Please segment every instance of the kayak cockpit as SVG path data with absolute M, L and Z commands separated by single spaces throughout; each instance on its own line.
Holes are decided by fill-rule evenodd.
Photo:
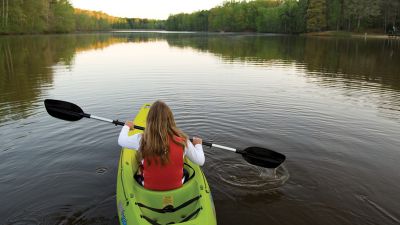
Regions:
M 125 198 L 125 208 L 123 205 L 123 201 L 118 203 L 120 213 L 126 213 L 128 209 L 138 219 L 144 220 L 150 225 L 179 224 L 194 220 L 201 214 L 204 208 L 204 196 L 210 196 L 209 188 L 200 169 L 186 158 L 184 167 L 189 175 L 189 179 L 180 188 L 166 191 L 155 191 L 146 189 L 135 180 L 134 176 L 138 169 L 136 157 L 137 151 L 128 149 L 123 149 L 121 156 L 120 167 L 120 180 L 121 188 L 124 193 L 123 198 Z
M 194 169 L 187 163 L 185 163 L 185 168 L 189 175 L 189 180 L 183 184 L 180 188 L 168 191 L 155 191 L 147 190 L 136 182 L 135 187 L 137 192 L 135 204 L 140 210 L 141 214 L 140 216 L 151 224 L 162 224 L 181 223 L 196 218 L 202 209 L 201 205 L 199 201 L 202 196 L 198 190 L 200 185 L 197 180 L 193 179 L 196 174 Z

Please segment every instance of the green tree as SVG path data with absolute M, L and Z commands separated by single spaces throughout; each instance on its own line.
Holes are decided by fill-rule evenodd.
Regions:
M 353 21 L 356 21 L 357 25 L 357 30 L 360 30 L 361 22 L 364 18 L 365 19 L 378 16 L 381 14 L 381 0 L 371 0 L 367 1 L 363 0 L 344 0 L 344 5 L 345 5 L 344 9 L 344 14 L 348 22 L 348 29 L 351 30 Z
M 400 21 L 400 0 L 385 0 L 387 1 L 382 1 L 381 6 L 381 10 L 383 18 L 382 17 L 384 29 L 386 32 L 393 29 L 393 27 L 396 27 Z
M 355 20 L 357 24 L 357 30 L 361 29 L 360 28 L 361 22 L 364 18 L 375 17 L 380 15 L 381 11 L 380 4 L 381 6 L 381 0 L 371 0 L 367 1 L 363 0 L 344 0 L 345 8 L 345 16 L 346 14 L 348 21 L 349 19 L 349 29 L 351 28 L 351 24 L 352 20 Z
M 259 11 L 259 16 L 257 17 L 256 22 L 257 31 L 260 32 L 269 32 L 273 33 L 280 32 L 281 30 L 281 25 L 280 16 L 279 12 L 277 8 L 259 8 L 258 13 Z
M 283 26 L 283 31 L 286 33 L 293 33 L 297 31 L 297 25 L 298 27 L 297 21 L 298 17 L 297 16 L 297 11 L 299 11 L 299 6 L 297 1 L 295 0 L 287 0 L 283 2 L 279 8 L 280 20 Z
M 342 10 L 343 0 L 331 0 L 327 2 L 328 6 L 328 10 L 327 15 L 328 21 L 327 21 L 329 29 L 335 29 L 338 31 L 340 28 L 342 14 Z
M 50 6 L 52 18 L 51 19 L 50 27 L 50 31 L 55 32 L 70 32 L 75 30 L 75 23 L 74 10 L 73 8 L 67 0 L 60 0 L 56 1 L 53 1 Z
M 299 33 L 306 32 L 306 16 L 308 5 L 308 0 L 299 0 L 298 3 L 298 7 L 295 13 L 296 28 L 296 32 Z
M 325 29 L 327 25 L 326 24 L 326 0 L 309 0 L 309 2 L 307 12 L 307 31 L 321 31 Z

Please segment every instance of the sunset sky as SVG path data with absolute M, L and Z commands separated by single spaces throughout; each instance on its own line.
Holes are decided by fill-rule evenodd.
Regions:
M 191 12 L 204 9 L 209 9 L 218 5 L 222 4 L 223 0 L 148 0 L 144 1 L 132 0 L 71 0 L 72 5 L 77 8 L 100 11 L 102 11 L 113 16 L 124 17 L 144 18 L 159 19 L 167 19 L 170 14 L 174 14 L 182 12 L 190 13 Z

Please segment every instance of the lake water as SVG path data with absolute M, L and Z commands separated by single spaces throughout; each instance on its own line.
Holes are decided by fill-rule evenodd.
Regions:
M 237 148 L 256 146 L 269 148 L 286 155 L 287 159 L 275 178 L 270 171 L 247 164 L 240 155 L 216 149 L 205 148 L 206 162 L 203 168 L 212 190 L 219 224 L 286 225 L 339 225 L 400 224 L 400 40 L 372 39 L 344 39 L 309 37 L 242 34 L 219 34 L 150 32 L 69 35 L 3 36 L 0 41 L 0 224 L 14 225 L 49 224 L 118 224 L 115 196 L 117 169 L 120 151 L 117 141 L 120 127 L 88 119 L 77 122 L 67 122 L 50 117 L 44 109 L 43 100 L 47 98 L 59 99 L 76 103 L 88 113 L 108 118 L 124 120 L 131 119 L 143 104 L 162 99 L 172 108 L 179 127 L 191 136 L 196 135 L 208 141 Z

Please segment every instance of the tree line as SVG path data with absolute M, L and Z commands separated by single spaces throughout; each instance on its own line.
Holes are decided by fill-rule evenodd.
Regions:
M 241 1 L 231 0 L 209 10 L 203 10 L 192 13 L 182 13 L 168 16 L 167 21 L 147 19 L 114 17 L 101 12 L 74 9 L 69 0 L 0 0 L 0 34 L 25 33 L 63 33 L 77 31 L 89 31 L 119 29 L 162 29 L 182 31 L 268 32 L 277 33 L 299 33 L 330 30 L 345 31 L 361 31 L 370 30 L 382 32 L 398 32 L 400 20 L 400 0 L 265 0 Z
M 188 14 L 182 13 L 169 16 L 165 24 L 167 30 L 208 31 L 214 31 L 239 32 L 243 31 L 258 32 L 293 33 L 299 33 L 330 30 L 361 31 L 366 30 L 389 31 L 395 29 L 400 22 L 400 0 L 269 0 L 237 1 L 231 0 L 209 10 L 203 10 Z
M 78 31 L 95 31 L 117 29 L 163 29 L 163 21 L 146 19 L 113 17 L 102 12 L 92 11 L 79 9 L 75 9 L 68 0 L 0 0 L 0 34 L 38 33 L 64 33 Z

